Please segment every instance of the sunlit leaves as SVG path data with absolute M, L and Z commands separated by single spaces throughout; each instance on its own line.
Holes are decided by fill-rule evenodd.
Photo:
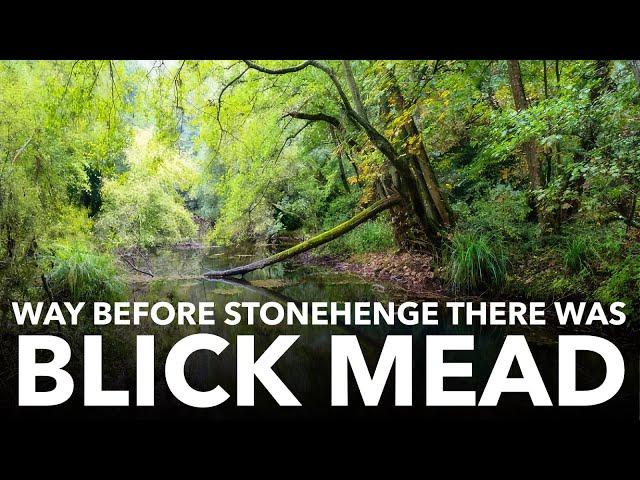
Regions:
M 147 247 L 176 243 L 192 236 L 196 233 L 196 227 L 189 213 L 184 206 L 184 198 L 178 194 L 181 190 L 185 195 L 194 184 L 197 174 L 195 167 L 190 159 L 163 144 L 161 140 L 153 137 L 153 130 L 138 130 L 133 143 L 127 151 L 127 161 L 128 171 L 117 178 L 106 182 L 102 190 L 104 204 L 96 224 L 96 229 L 99 235 L 113 246 L 124 247 L 138 246 Z

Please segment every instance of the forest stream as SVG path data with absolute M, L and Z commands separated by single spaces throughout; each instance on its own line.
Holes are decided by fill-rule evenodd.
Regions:
M 640 273 L 640 60 L 579 60 L 127 60 L 0 61 L 0 308 L 0 407 L 8 417 L 86 418 L 309 419 L 362 418 L 420 420 L 498 418 L 584 418 L 585 409 L 533 407 L 529 393 L 504 393 L 496 407 L 427 407 L 427 376 L 440 359 L 426 361 L 427 338 L 437 334 L 473 335 L 473 350 L 447 350 L 442 361 L 472 364 L 472 376 L 444 378 L 443 390 L 473 391 L 478 405 L 498 358 L 514 363 L 510 375 L 549 393 L 540 404 L 560 404 L 558 383 L 574 370 L 569 360 L 560 361 L 559 335 L 601 336 L 620 350 L 626 363 L 624 383 L 613 399 L 589 408 L 587 417 L 639 419 Z M 453 325 L 442 307 L 436 326 L 344 325 L 248 324 L 248 315 L 233 326 L 224 322 L 228 302 L 337 302 L 369 302 L 446 301 L 452 298 L 469 302 L 545 302 L 544 326 Z M 348 374 L 348 408 L 331 408 L 332 377 L 332 336 L 355 335 L 371 374 L 388 336 L 401 335 L 404 392 L 406 407 L 395 407 L 396 359 L 377 408 L 366 408 L 352 372 Z M 66 367 L 75 387 L 69 400 L 54 408 L 18 408 L 20 335 L 60 335 L 72 352 Z M 91 321 L 93 306 L 123 302 L 214 302 L 215 323 L 142 321 L 135 325 Z M 186 381 L 194 388 L 209 392 L 218 386 L 230 396 L 215 408 L 186 407 L 167 386 L 167 355 L 183 337 L 211 332 L 227 342 L 219 355 L 201 348 L 185 360 Z M 299 335 L 273 366 L 274 372 L 303 406 L 281 408 L 256 377 L 253 364 L 282 334 Z M 16 323 L 10 305 L 38 301 L 49 308 L 60 303 L 87 305 L 76 324 Z M 624 308 L 625 321 L 616 325 L 601 317 L 565 327 L 554 320 L 555 302 L 585 302 L 581 307 Z M 577 390 L 594 390 L 607 378 L 605 360 L 595 352 L 581 350 L 576 354 Z M 101 389 L 127 391 L 127 407 L 84 407 L 84 377 L 101 381 Z M 541 378 L 502 354 L 506 335 L 524 336 Z M 244 387 L 255 379 L 255 407 L 242 408 Z M 55 378 L 39 375 L 38 388 L 53 390 Z M 136 398 L 154 390 L 154 408 L 138 406 L 152 401 Z M 279 242 L 278 251 L 265 251 L 256 245 Z M 156 381 L 138 387 L 137 378 L 152 378 Z M 256 243 L 230 248 L 209 245 Z M 525 361 L 532 360 L 519 336 Z
M 262 387 L 256 387 L 256 409 L 212 409 L 202 412 L 182 406 L 174 399 L 159 376 L 156 389 L 156 404 L 170 409 L 173 415 L 213 417 L 235 415 L 263 418 L 297 416 L 338 418 L 344 414 L 400 417 L 415 415 L 415 410 L 438 419 L 449 417 L 461 418 L 479 413 L 464 408 L 434 409 L 424 408 L 425 334 L 474 334 L 476 343 L 473 351 L 450 352 L 445 360 L 473 362 L 473 378 L 446 380 L 447 388 L 482 391 L 507 333 L 525 335 L 552 399 L 557 398 L 557 335 L 539 328 L 451 326 L 447 321 L 436 327 L 378 326 L 355 327 L 295 326 L 228 326 L 220 322 L 214 326 L 186 326 L 165 328 L 160 343 L 169 348 L 183 335 L 200 332 L 214 333 L 230 340 L 237 334 L 251 334 L 256 336 L 256 355 L 267 348 L 278 334 L 301 334 L 294 347 L 278 361 L 274 369 L 305 407 L 303 410 L 275 408 L 275 402 Z M 215 302 L 215 318 L 224 318 L 224 305 L 230 301 L 278 302 L 347 301 L 380 302 L 416 300 L 389 283 L 380 283 L 351 274 L 293 262 L 284 262 L 246 275 L 243 279 L 203 279 L 200 274 L 210 269 L 223 269 L 252 260 L 256 256 L 245 249 L 215 247 L 159 249 L 148 259 L 155 278 L 131 281 L 131 301 Z M 407 409 L 331 409 L 327 407 L 330 389 L 330 335 L 356 333 L 370 369 L 375 365 L 385 337 L 389 334 L 412 334 L 414 339 L 414 407 Z M 197 389 L 208 390 L 219 384 L 232 394 L 235 382 L 235 356 L 231 348 L 218 357 L 209 352 L 199 351 L 190 357 L 185 367 L 187 380 Z M 619 417 L 637 413 L 638 363 L 633 351 L 624 352 L 627 372 L 624 385 L 614 400 L 602 406 L 599 415 Z M 598 356 L 582 352 L 578 357 L 578 388 L 595 388 L 604 378 L 605 364 Z M 525 417 L 541 414 L 541 409 L 530 408 L 531 402 L 527 394 L 511 394 L 504 397 L 497 409 L 479 409 L 486 416 L 511 414 Z M 135 384 L 134 370 L 125 369 L 118 383 Z M 390 405 L 394 398 L 390 380 L 381 400 L 382 405 Z M 357 406 L 363 404 L 356 389 L 349 393 Z M 556 414 L 556 409 L 542 409 L 543 414 Z M 569 409 L 561 409 L 560 415 L 571 415 Z M 510 375 L 521 375 L 516 367 Z

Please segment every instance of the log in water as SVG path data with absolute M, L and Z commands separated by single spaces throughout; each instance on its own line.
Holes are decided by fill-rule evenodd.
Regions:
M 237 275 L 242 275 L 280 262 L 299 254 L 329 242 L 347 233 L 366 221 L 373 218 L 383 211 L 400 202 L 401 197 L 397 194 L 376 202 L 369 207 L 348 220 L 329 230 L 311 238 L 292 247 L 269 257 L 246 265 L 220 271 L 209 271 L 203 276 L 210 278 L 223 277 Z

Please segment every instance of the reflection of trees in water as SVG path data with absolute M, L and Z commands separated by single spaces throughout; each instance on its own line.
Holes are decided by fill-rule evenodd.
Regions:
M 447 387 L 482 391 L 507 334 L 524 334 L 530 341 L 530 347 L 552 398 L 556 396 L 557 372 L 557 345 L 536 341 L 538 330 L 488 326 L 454 326 L 441 312 L 439 325 L 407 327 L 402 325 L 354 326 L 310 326 L 290 325 L 269 326 L 257 321 L 255 325 L 246 325 L 246 319 L 235 327 L 224 323 L 226 302 L 237 301 L 295 303 L 319 301 L 352 302 L 356 301 L 371 302 L 403 301 L 410 300 L 388 289 L 376 290 L 376 286 L 352 275 L 292 264 L 284 264 L 247 275 L 245 279 L 227 278 L 154 281 L 136 296 L 136 300 L 156 301 L 160 299 L 169 301 L 214 302 L 217 325 L 176 329 L 169 327 L 148 328 L 146 332 L 156 334 L 158 367 L 163 363 L 169 348 L 186 335 L 200 332 L 217 334 L 231 343 L 219 357 L 209 352 L 196 352 L 189 360 L 185 368 L 188 380 L 197 388 L 208 389 L 221 384 L 234 398 L 236 381 L 236 335 L 254 335 L 256 357 L 262 354 L 279 334 L 301 335 L 293 347 L 277 361 L 273 369 L 304 405 L 329 405 L 331 335 L 356 334 L 367 362 L 371 369 L 375 368 L 383 344 L 389 334 L 409 334 L 413 336 L 414 389 L 421 392 L 426 373 L 425 364 L 425 336 L 437 334 L 474 335 L 474 351 L 448 351 L 444 359 L 449 362 L 470 362 L 473 366 L 473 377 L 469 379 L 453 379 Z M 212 255 L 216 250 L 202 251 L 168 252 L 163 260 L 168 272 L 201 273 L 214 262 L 222 267 L 237 261 L 232 255 Z M 604 367 L 598 358 L 586 357 L 579 362 L 579 382 L 593 383 L 599 379 Z M 256 405 L 273 406 L 274 401 L 257 380 L 256 385 Z M 165 385 L 163 378 L 158 377 L 158 402 L 175 402 Z M 507 396 L 505 401 L 529 405 L 527 397 Z M 627 360 L 628 373 L 637 377 L 637 366 Z M 136 366 L 132 364 L 127 373 L 134 379 Z M 175 268 L 171 262 L 173 254 L 181 259 Z M 627 385 L 626 393 L 620 391 L 621 396 L 633 391 L 633 385 Z M 128 330 L 125 334 L 142 333 L 137 330 Z M 515 368 L 511 375 L 520 375 L 519 369 Z M 135 359 L 132 351 L 127 357 Z M 127 345 L 135 345 L 133 338 Z
M 388 334 L 411 334 L 413 338 L 414 377 L 419 377 L 426 373 L 424 364 L 426 335 L 442 334 L 455 335 L 474 335 L 474 351 L 453 351 L 446 354 L 446 362 L 471 362 L 473 366 L 473 377 L 459 381 L 461 387 L 482 391 L 504 342 L 505 337 L 509 334 L 523 334 L 530 342 L 530 348 L 550 392 L 554 392 L 557 384 L 557 345 L 536 343 L 528 329 L 515 330 L 505 327 L 474 325 L 452 325 L 449 317 L 444 314 L 445 310 L 441 309 L 439 326 L 412 326 L 380 324 L 376 326 L 363 326 L 345 325 L 333 328 L 331 332 L 326 327 L 300 326 L 289 326 L 281 327 L 302 335 L 299 342 L 305 345 L 304 354 L 310 353 L 310 346 L 319 344 L 324 348 L 330 344 L 330 335 L 348 333 L 357 335 L 368 360 L 374 359 L 373 366 Z M 344 285 L 328 285 L 316 284 L 298 285 L 284 288 L 287 292 L 303 290 L 305 299 L 297 300 L 278 291 L 254 285 L 245 280 L 226 278 L 212 281 L 241 287 L 245 290 L 282 303 L 290 302 L 299 304 L 303 301 L 313 301 L 318 298 L 331 298 L 338 302 L 330 287 L 334 287 L 343 294 L 348 290 L 347 301 L 354 297 L 354 284 L 349 284 L 347 289 Z M 578 380 L 590 384 L 604 375 L 604 366 L 601 360 L 594 355 L 584 356 L 582 365 L 578 365 Z M 299 373 L 306 375 L 306 369 L 319 360 L 309 355 L 306 363 L 299 364 L 296 368 Z M 358 301 L 381 301 L 361 297 Z M 363 291 L 367 291 L 367 285 L 363 284 Z

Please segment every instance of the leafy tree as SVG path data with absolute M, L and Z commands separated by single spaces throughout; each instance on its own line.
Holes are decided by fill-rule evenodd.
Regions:
M 103 187 L 103 205 L 95 227 L 98 235 L 108 240 L 110 244 L 119 247 L 139 246 L 145 248 L 176 243 L 194 236 L 197 228 L 184 204 L 184 200 L 180 193 L 188 194 L 197 174 L 194 164 L 187 157 L 164 145 L 161 141 L 154 138 L 152 130 L 139 130 L 132 145 L 128 150 L 126 164 L 128 170 L 114 179 L 106 181 Z

